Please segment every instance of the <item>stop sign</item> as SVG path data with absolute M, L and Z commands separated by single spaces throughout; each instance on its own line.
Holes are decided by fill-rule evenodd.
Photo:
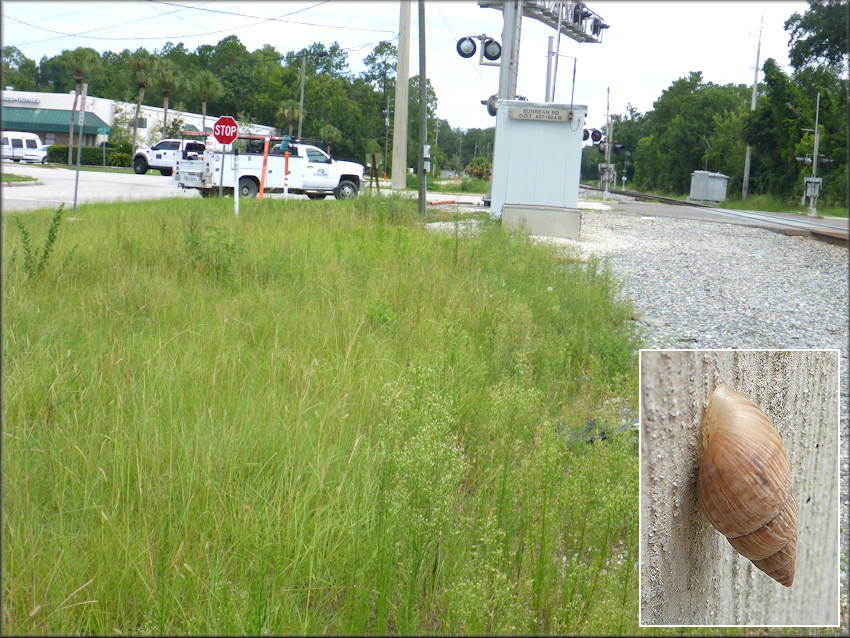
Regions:
M 230 144 L 237 138 L 237 123 L 231 116 L 221 116 L 216 122 L 213 128 L 213 133 L 216 140 L 222 144 Z

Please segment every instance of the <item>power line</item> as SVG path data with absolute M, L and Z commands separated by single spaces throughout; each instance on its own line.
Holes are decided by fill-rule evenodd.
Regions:
M 239 30 L 270 22 L 279 22 L 296 25 L 335 29 L 381 33 L 392 33 L 396 35 L 394 31 L 382 29 L 372 29 L 342 25 L 323 24 L 284 19 L 290 16 L 317 7 L 329 1 L 325 0 L 309 7 L 303 8 L 281 16 L 269 18 L 207 8 L 199 6 L 189 6 L 166 2 L 156 2 L 149 0 L 153 4 L 160 4 L 177 7 L 175 11 L 165 15 L 189 9 L 198 11 L 223 14 L 250 19 L 256 19 L 260 21 L 240 26 L 233 26 L 228 28 L 199 33 L 164 36 L 137 36 L 133 37 L 121 36 L 108 37 L 85 35 L 96 31 L 100 31 L 161 16 L 155 16 L 90 30 L 79 33 L 68 33 L 40 26 L 3 14 L 4 18 L 29 27 L 58 35 L 58 37 L 24 43 L 15 46 L 26 46 L 57 39 L 64 37 L 70 37 L 95 40 L 114 40 L 129 41 L 166 40 L 201 37 L 214 34 Z

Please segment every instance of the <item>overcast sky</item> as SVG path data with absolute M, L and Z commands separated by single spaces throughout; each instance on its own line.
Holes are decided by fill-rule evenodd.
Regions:
M 809 5 L 801 1 L 658 2 L 587 0 L 586 5 L 611 26 L 603 32 L 602 42 L 582 44 L 562 35 L 555 102 L 570 103 L 574 61 L 576 69 L 574 103 L 588 105 L 588 126 L 604 125 L 608 87 L 611 113 L 625 114 L 628 102 L 644 113 L 674 80 L 700 70 L 705 81 L 752 85 L 762 11 L 764 16 L 760 65 L 770 56 L 788 71 L 788 35 L 782 23 L 795 12 L 803 13 Z M 2 5 L 2 45 L 16 46 L 33 61 L 84 45 L 99 51 L 145 48 L 152 52 L 168 42 L 181 43 L 190 51 L 234 34 L 251 52 L 269 43 L 283 54 L 320 42 L 328 46 L 335 41 L 348 52 L 349 69 L 356 74 L 363 70 L 363 58 L 383 39 L 398 44 L 399 1 L 361 2 L 339 0 L 239 2 L 214 0 L 204 2 L 141 0 L 86 2 L 41 2 L 33 0 L 3 0 Z M 437 115 L 457 128 L 492 127 L 495 121 L 480 102 L 498 90 L 499 67 L 479 66 L 477 57 L 460 59 L 454 47 L 461 36 L 485 34 L 501 41 L 502 13 L 469 0 L 427 0 L 426 5 L 426 73 L 437 93 Z M 548 39 L 556 30 L 528 17 L 523 18 L 517 93 L 535 102 L 544 100 Z M 418 10 L 416 1 L 411 6 L 410 76 L 418 75 Z

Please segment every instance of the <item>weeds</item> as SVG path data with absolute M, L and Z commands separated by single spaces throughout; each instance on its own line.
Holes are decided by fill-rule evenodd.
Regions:
M 19 217 L 15 217 L 15 222 L 21 234 L 21 239 L 23 254 L 23 267 L 26 277 L 30 279 L 38 279 L 45 273 L 56 243 L 61 225 L 64 203 L 62 203 L 57 209 L 53 216 L 43 244 L 40 249 L 33 250 L 29 232 Z M 74 246 L 61 264 L 58 272 L 57 277 L 63 273 L 69 264 L 78 246 Z
M 3 269 L 3 483 L 16 488 L 3 492 L 3 625 L 8 633 L 172 634 L 601 633 L 636 632 L 637 458 L 631 431 L 591 444 L 566 435 L 593 418 L 615 422 L 617 405 L 637 406 L 635 336 L 610 271 L 569 260 L 485 220 L 476 233 L 447 236 L 430 233 L 417 221 L 415 201 L 365 199 L 352 202 L 263 202 L 235 218 L 227 202 L 182 200 L 86 207 L 84 219 L 67 231 L 82 234 L 74 279 L 62 286 L 27 287 L 24 269 Z

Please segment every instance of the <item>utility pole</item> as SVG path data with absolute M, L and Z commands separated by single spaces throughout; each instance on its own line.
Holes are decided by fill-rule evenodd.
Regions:
M 426 206 L 427 176 L 425 170 L 425 150 L 427 139 L 427 94 L 426 61 L 425 14 L 425 0 L 418 0 L 419 34 L 419 132 L 418 167 L 418 209 L 420 217 L 426 214 Z
M 606 169 L 604 174 L 605 178 L 605 185 L 604 189 L 603 200 L 608 200 L 609 196 L 609 188 L 610 162 L 611 148 L 613 143 L 612 128 L 612 122 L 609 114 L 610 110 L 610 87 L 607 88 L 606 113 L 606 137 L 605 160 Z
M 302 133 L 303 113 L 304 88 L 306 69 L 306 52 L 301 54 L 302 62 L 300 88 L 299 113 L 298 137 L 299 143 L 301 140 Z
M 400 0 L 399 41 L 397 63 L 394 122 L 392 176 L 391 187 L 397 190 L 402 190 L 406 187 L 407 162 L 408 106 L 409 80 L 409 59 L 411 8 L 409 0 Z
M 760 47 L 763 23 L 763 13 L 762 11 L 756 61 L 754 81 L 751 100 L 751 110 L 754 111 L 756 107 L 757 92 L 760 52 Z M 743 177 L 742 194 L 742 200 L 748 200 L 748 191 L 751 163 L 751 147 L 747 144 Z

